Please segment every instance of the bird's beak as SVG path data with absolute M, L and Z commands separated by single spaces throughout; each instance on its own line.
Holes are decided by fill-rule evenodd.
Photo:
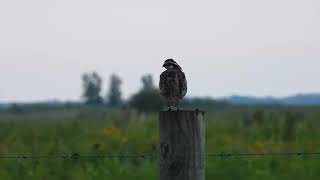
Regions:
M 162 67 L 164 67 L 165 68 L 167 64 L 165 62 Z

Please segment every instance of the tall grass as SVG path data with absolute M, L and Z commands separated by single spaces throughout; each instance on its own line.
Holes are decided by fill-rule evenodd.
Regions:
M 69 107 L 67 108 L 27 109 L 13 112 L 5 111 L 0 113 L 0 156 L 29 155 L 54 155 L 66 153 L 95 154 L 158 154 L 158 127 L 157 114 L 142 114 L 129 110 L 117 110 L 100 107 Z M 210 110 L 206 117 L 206 153 L 229 152 L 242 152 L 257 153 L 280 152 L 309 151 L 320 151 L 320 120 L 320 112 L 317 107 L 248 107 L 240 106 L 214 110 Z M 96 159 L 8 160 L 0 159 L 0 179 L 8 180 L 15 179 L 41 180 L 60 179 L 70 180 L 111 179 L 127 180 L 131 179 L 148 180 L 158 178 L 158 158 L 134 159 L 117 158 L 113 159 L 101 158 Z M 282 180 L 291 179 L 318 179 L 320 175 L 320 157 L 232 157 L 226 158 L 206 157 L 206 173 L 207 179 L 261 179 L 277 179 Z

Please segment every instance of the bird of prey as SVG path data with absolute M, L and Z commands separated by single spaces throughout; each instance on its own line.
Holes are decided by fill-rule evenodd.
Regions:
M 187 91 L 187 81 L 184 72 L 183 72 L 181 67 L 172 59 L 167 59 L 164 63 L 163 67 L 167 69 L 167 70 L 163 72 L 160 76 L 160 81 L 159 85 L 160 89 L 160 94 L 167 102 L 169 109 L 169 111 L 178 111 L 179 101 L 186 95 Z

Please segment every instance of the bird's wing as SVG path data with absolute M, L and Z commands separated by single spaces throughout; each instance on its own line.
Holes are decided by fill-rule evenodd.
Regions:
M 179 76 L 179 83 L 180 95 L 182 99 L 187 93 L 187 88 L 188 90 L 187 85 L 187 81 L 185 75 L 182 71 L 180 71 Z
M 160 75 L 160 80 L 159 84 L 160 94 L 163 95 L 165 94 L 165 90 L 166 78 L 166 74 L 168 73 L 164 72 Z

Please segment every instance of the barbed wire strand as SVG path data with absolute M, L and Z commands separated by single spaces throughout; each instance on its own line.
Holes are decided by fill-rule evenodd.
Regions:
M 156 155 L 152 154 L 143 154 L 113 155 L 82 155 L 78 153 L 74 153 L 70 154 L 59 155 L 49 156 L 27 156 L 23 155 L 19 156 L 0 156 L 0 159 L 113 159 L 117 158 L 122 159 L 144 159 L 148 158 L 157 157 Z M 207 157 L 230 157 L 251 156 L 320 156 L 320 152 L 286 152 L 282 153 L 218 153 L 206 154 Z
M 50 156 L 23 156 L 25 155 L 19 156 L 0 156 L 0 159 L 81 159 L 85 158 L 89 159 L 110 158 L 134 158 L 132 159 L 146 158 L 150 156 L 151 155 L 81 155 L 78 153 L 71 153 L 73 154 L 69 154 Z
M 224 157 L 241 156 L 320 156 L 320 152 L 285 152 L 281 153 L 224 153 L 212 154 L 208 154 L 205 156 L 212 157 Z

